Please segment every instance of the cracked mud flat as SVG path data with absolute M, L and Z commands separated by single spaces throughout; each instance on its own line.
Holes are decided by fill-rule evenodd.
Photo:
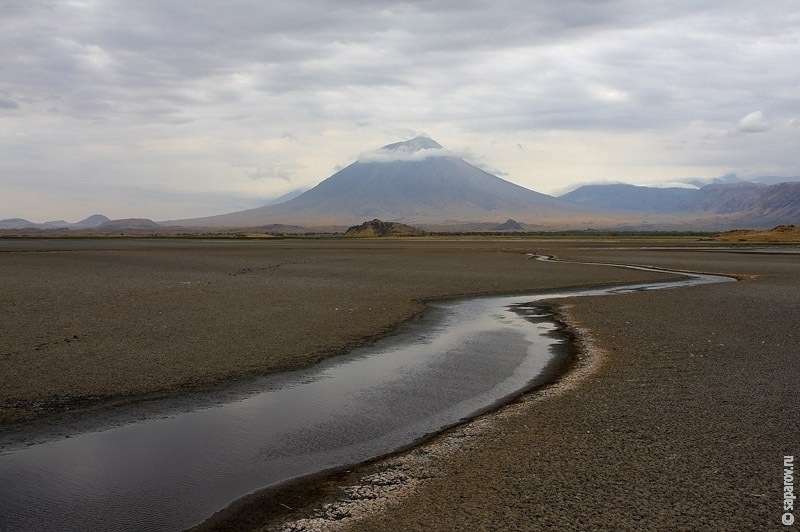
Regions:
M 620 243 L 439 243 L 426 249 L 392 243 L 344 249 L 322 245 L 270 249 L 269 260 L 316 263 L 315 271 L 297 269 L 267 282 L 263 272 L 289 271 L 282 267 L 233 277 L 226 274 L 266 261 L 267 250 L 228 249 L 217 253 L 171 249 L 149 254 L 140 250 L 84 251 L 88 256 L 0 256 L 4 267 L 21 281 L 21 288 L 3 285 L 6 308 L 13 307 L 19 322 L 8 338 L 24 347 L 18 351 L 3 348 L 3 393 L 12 400 L 39 400 L 52 391 L 77 397 L 118 392 L 125 387 L 103 378 L 107 368 L 76 350 L 62 353 L 71 372 L 79 374 L 96 369 L 95 383 L 47 372 L 59 365 L 42 364 L 38 382 L 20 384 L 14 374 L 27 346 L 40 345 L 42 333 L 58 340 L 64 315 L 74 318 L 66 332 L 116 321 L 130 336 L 140 335 L 158 300 L 142 288 L 175 276 L 177 286 L 212 286 L 224 276 L 233 280 L 260 279 L 259 287 L 230 284 L 216 294 L 223 309 L 230 309 L 226 294 L 258 312 L 271 284 L 294 289 L 293 295 L 313 305 L 351 308 L 378 300 L 387 305 L 372 318 L 327 321 L 329 335 L 306 335 L 307 323 L 299 322 L 294 332 L 319 357 L 414 313 L 421 298 L 475 293 L 514 292 L 632 280 L 632 273 L 574 266 L 551 269 L 549 265 L 517 262 L 523 253 L 537 251 L 571 259 L 632 263 L 745 276 L 751 280 L 732 287 L 698 287 L 685 291 L 625 295 L 599 301 L 585 300 L 569 309 L 570 319 L 589 331 L 608 359 L 579 385 L 549 399 L 511 404 L 512 417 L 505 419 L 505 412 L 480 418 L 476 423 L 491 423 L 474 445 L 466 445 L 467 438 L 451 440 L 451 452 L 440 455 L 416 477 L 413 468 L 398 471 L 415 479 L 414 490 L 394 489 L 392 499 L 375 498 L 388 509 L 346 510 L 363 518 L 337 523 L 349 530 L 496 530 L 532 529 L 771 530 L 779 519 L 775 456 L 798 448 L 798 370 L 796 323 L 800 322 L 798 258 L 620 248 Z M 292 356 L 291 349 L 271 349 L 271 355 L 222 360 L 212 350 L 195 352 L 200 363 L 188 370 L 175 363 L 187 355 L 178 333 L 159 337 L 164 376 L 138 357 L 135 341 L 121 358 L 147 377 L 125 392 L 134 394 L 197 385 L 251 372 L 270 372 L 277 366 L 307 364 L 307 355 Z M 97 279 L 128 279 L 100 296 L 119 296 L 144 305 L 118 305 L 119 313 L 93 317 L 91 299 L 67 288 L 80 285 L 89 267 L 87 284 L 98 289 Z M 270 516 L 289 505 L 296 517 L 313 518 L 315 504 L 297 505 L 288 490 L 265 510 Z M 236 332 L 207 319 L 203 324 L 224 343 L 248 348 Z M 169 289 L 159 297 L 176 298 L 195 318 L 208 316 L 202 305 Z M 337 290 L 325 291 L 327 276 L 343 282 L 353 305 L 345 307 Z M 179 285 L 188 270 L 211 276 L 212 285 Z M 275 517 L 251 520 L 246 529 L 276 529 Z M 187 332 L 179 314 L 169 314 L 167 324 Z M 339 485 L 360 485 L 357 469 Z M 78 330 L 74 334 L 103 346 L 102 336 L 85 336 Z M 33 305 L 37 301 L 58 301 L 54 308 Z M 54 417 L 28 412 L 24 415 L 45 421 Z M 32 311 L 42 309 L 47 320 L 38 321 Z M 109 365 L 126 376 L 125 363 Z M 335 501 L 331 494 L 320 494 L 319 500 Z M 51 298 L 61 292 L 78 298 Z M 8 393 L 29 386 L 30 393 Z M 425 446 L 406 454 L 425 453 Z
M 471 444 L 452 445 L 432 463 L 433 475 L 413 480 L 408 490 L 398 489 L 368 510 L 368 502 L 347 519 L 296 521 L 309 530 L 377 531 L 382 530 L 775 530 L 781 527 L 782 501 L 781 465 L 784 454 L 796 455 L 800 442 L 800 365 L 796 324 L 800 318 L 800 263 L 797 256 L 722 254 L 586 249 L 560 250 L 563 257 L 581 260 L 616 261 L 739 275 L 743 282 L 570 301 L 563 312 L 594 348 L 585 366 L 556 388 L 533 394 L 481 421 Z M 262 529 L 281 530 L 277 522 Z M 439 439 L 428 444 L 439 448 Z
M 603 268 L 556 268 L 526 260 L 533 243 L 512 241 L 316 241 L 312 240 L 256 242 L 171 240 L 128 240 L 22 241 L 0 240 L 0 304 L 4 318 L 0 323 L 0 423 L 14 431 L 14 422 L 83 412 L 96 406 L 137 403 L 142 398 L 178 395 L 249 376 L 306 367 L 380 336 L 420 312 L 426 299 L 489 294 L 510 294 L 555 288 L 665 278 L 651 273 L 617 272 Z
M 416 324 L 371 346 L 305 371 L 261 379 L 264 391 L 217 407 L 181 413 L 33 446 L 28 445 L 0 455 L 0 528 L 81 530 L 90 529 L 125 530 L 135 523 L 137 530 L 170 530 L 191 526 L 248 492 L 335 466 L 358 463 L 411 445 L 417 439 L 506 400 L 558 369 L 551 353 L 561 350 L 553 328 L 538 310 L 522 303 L 530 301 L 529 295 L 431 303 L 429 310 Z

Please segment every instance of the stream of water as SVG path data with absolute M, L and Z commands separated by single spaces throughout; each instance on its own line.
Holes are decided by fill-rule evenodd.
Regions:
M 196 525 L 237 499 L 253 491 L 333 467 L 355 464 L 396 450 L 503 401 L 531 384 L 553 357 L 553 346 L 564 341 L 553 334 L 557 326 L 535 306 L 542 299 L 655 289 L 731 280 L 724 277 L 688 274 L 685 279 L 673 282 L 639 284 L 613 288 L 509 297 L 493 297 L 432 303 L 418 321 L 396 334 L 307 370 L 261 378 L 256 385 L 262 390 L 223 404 L 33 444 L 0 449 L 0 531 L 176 531 Z

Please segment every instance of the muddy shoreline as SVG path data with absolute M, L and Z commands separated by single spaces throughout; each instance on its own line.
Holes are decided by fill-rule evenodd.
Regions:
M 563 258 L 624 262 L 735 275 L 744 282 L 559 302 L 567 322 L 578 333 L 586 358 L 557 383 L 397 457 L 372 465 L 373 469 L 340 481 L 339 496 L 300 512 L 301 516 L 271 523 L 260 530 L 375 531 L 395 529 L 414 530 L 774 530 L 780 527 L 782 487 L 779 475 L 783 455 L 796 455 L 800 442 L 799 341 L 793 325 L 800 317 L 800 265 L 796 257 L 724 255 L 678 252 L 594 249 L 560 250 Z
M 225 383 L 259 375 L 303 368 L 377 339 L 420 313 L 428 300 L 500 294 L 534 293 L 558 287 L 579 287 L 665 278 L 661 275 L 614 272 L 598 268 L 587 276 L 579 266 L 557 270 L 526 259 L 535 243 L 494 241 L 381 241 L 211 242 L 147 240 L 59 242 L 54 250 L 49 240 L 0 243 L 4 319 L 0 327 L 3 340 L 0 350 L 0 424 L 7 433 L 23 422 L 101 411 L 108 406 L 134 404 L 144 400 L 207 391 Z
M 552 347 L 552 358 L 543 371 L 523 389 L 459 422 L 434 433 L 428 434 L 393 452 L 361 463 L 330 469 L 292 481 L 260 490 L 236 501 L 201 524 L 191 528 L 190 532 L 247 532 L 281 524 L 304 518 L 321 506 L 338 504 L 342 499 L 341 487 L 362 484 L 365 477 L 377 475 L 385 475 L 396 460 L 401 460 L 411 451 L 427 444 L 433 444 L 463 427 L 516 403 L 531 395 L 556 384 L 578 367 L 589 364 L 584 356 L 586 349 L 571 327 L 567 325 L 559 305 L 543 302 L 534 306 L 547 312 L 557 328 L 552 335 L 562 341 Z M 386 479 L 380 483 L 384 488 L 392 484 L 392 480 Z M 377 493 L 368 493 L 367 498 L 377 497 Z M 362 492 L 369 490 L 362 485 Z
M 117 396 L 134 402 L 151 395 L 208 389 L 210 383 L 307 365 L 388 330 L 419 312 L 428 298 L 526 292 L 664 278 L 660 276 L 605 267 L 539 263 L 525 259 L 524 253 L 552 254 L 565 259 L 626 263 L 735 275 L 746 279 L 745 288 L 694 288 L 669 294 L 632 294 L 601 300 L 562 303 L 565 321 L 597 347 L 602 360 L 577 386 L 554 392 L 583 370 L 576 366 L 555 383 L 393 457 L 250 499 L 227 525 L 208 521 L 207 529 L 303 529 L 298 519 L 334 512 L 304 529 L 386 530 L 549 529 L 691 529 L 714 522 L 719 530 L 770 529 L 769 509 L 779 504 L 768 477 L 773 456 L 798 448 L 798 366 L 794 325 L 800 321 L 798 258 L 682 250 L 642 248 L 642 242 L 479 241 L 319 243 L 191 244 L 114 243 L 114 250 L 83 243 L 81 249 L 39 253 L 0 252 L 0 266 L 18 281 L 12 286 L 4 282 L 6 321 L 0 363 L 3 405 L 60 396 Z M 2 437 L 61 426 L 96 411 L 80 404 L 78 410 L 43 415 L 29 408 L 0 408 Z M 715 492 L 698 472 L 727 461 L 743 471 L 720 465 L 726 486 L 744 485 L 751 497 L 734 488 L 716 506 L 705 492 Z M 322 506 L 323 502 L 366 499 L 361 481 L 384 488 L 369 512 L 348 520 L 356 510 Z M 586 499 L 578 506 L 562 496 L 571 489 L 564 479 L 579 478 Z M 659 434 L 667 450 L 659 458 L 646 451 L 650 433 Z M 741 448 L 727 456 L 713 445 L 704 431 L 727 443 L 738 441 Z M 643 488 L 633 480 L 649 467 L 662 475 Z M 185 340 L 200 323 L 210 332 L 186 349 Z M 640 405 L 651 401 L 665 420 L 660 426 Z M 241 347 L 246 356 L 228 357 L 221 345 Z M 283 337 L 265 333 L 262 324 L 277 324 Z M 759 343 L 747 336 L 747 329 L 760 331 Z M 676 247 L 672 241 L 647 243 L 656 247 Z M 294 310 L 287 296 L 302 304 Z M 652 508 L 665 520 L 659 526 Z M 272 313 L 262 306 L 272 300 Z

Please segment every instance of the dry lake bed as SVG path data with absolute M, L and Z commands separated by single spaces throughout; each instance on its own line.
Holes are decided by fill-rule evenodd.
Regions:
M 172 240 L 168 239 L 0 240 L 0 444 L 6 449 L 129 418 L 154 415 L 146 406 L 157 401 L 217 401 L 230 382 L 302 368 L 382 338 L 399 324 L 412 322 L 429 302 L 495 294 L 512 295 L 669 279 L 674 275 L 579 262 L 627 264 L 736 276 L 738 282 L 552 301 L 552 309 L 565 322 L 577 348 L 563 376 L 507 405 L 392 456 L 314 479 L 256 493 L 200 527 L 221 530 L 566 530 L 774 530 L 785 516 L 783 462 L 800 448 L 800 257 L 795 248 L 721 245 L 693 239 L 596 238 L 592 239 L 422 239 Z M 532 261 L 530 254 L 551 254 L 566 262 Z

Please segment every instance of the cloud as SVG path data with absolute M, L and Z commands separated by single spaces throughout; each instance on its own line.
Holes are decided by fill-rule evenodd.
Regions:
M 361 153 L 358 157 L 358 161 L 363 163 L 378 162 L 409 161 L 421 161 L 433 157 L 441 157 L 452 156 L 452 154 L 443 148 L 403 149 L 387 150 L 382 148 L 375 150 L 368 151 Z
M 350 157 L 385 158 L 387 154 L 363 150 L 409 138 L 421 130 L 487 168 L 502 168 L 509 179 L 535 189 L 554 188 L 587 179 L 670 180 L 687 175 L 714 176 L 729 171 L 800 173 L 795 152 L 800 139 L 797 123 L 796 81 L 799 77 L 796 5 L 790 0 L 775 0 L 768 3 L 670 2 L 556 0 L 435 0 L 428 2 L 353 0 L 296 0 L 290 4 L 239 0 L 226 3 L 141 0 L 51 2 L 32 0 L 0 5 L 0 182 L 56 184 L 67 188 L 87 183 L 124 186 L 136 183 L 204 193 L 269 195 L 292 184 L 313 186 Z M 755 112 L 732 124 L 731 111 L 757 108 Z M 391 157 L 423 158 L 440 154 L 426 152 Z M 143 217 L 166 218 L 170 212 L 143 213 Z M 9 197 L 6 204 L 14 208 L 27 202 Z M 68 216 L 54 211 L 52 219 Z
M 0 94 L 0 109 L 15 109 L 19 108 L 19 104 L 13 99 L 2 94 Z
M 771 128 L 771 125 L 766 121 L 762 112 L 760 111 L 754 111 L 742 118 L 739 122 L 735 131 L 739 133 L 759 133 L 767 131 Z
M 281 164 L 279 161 L 269 163 L 265 163 L 257 166 L 253 169 L 246 172 L 247 177 L 253 180 L 261 181 L 268 180 L 278 180 L 290 183 L 295 172 L 296 168 Z

